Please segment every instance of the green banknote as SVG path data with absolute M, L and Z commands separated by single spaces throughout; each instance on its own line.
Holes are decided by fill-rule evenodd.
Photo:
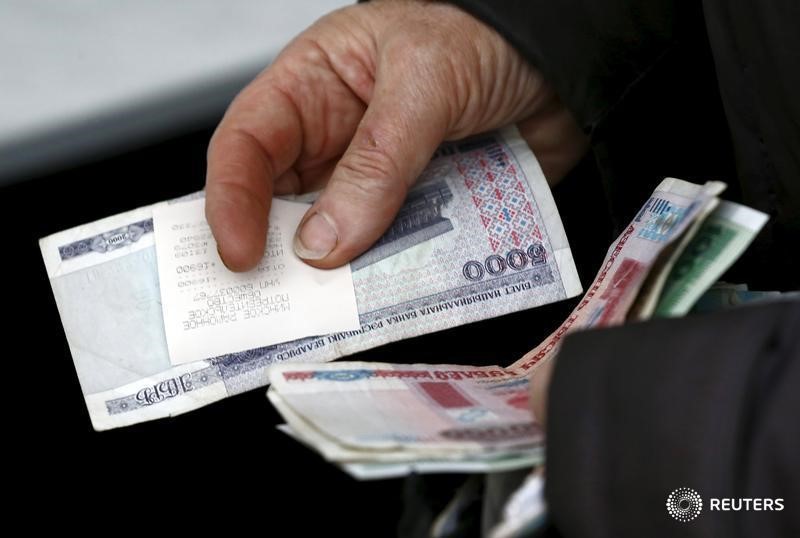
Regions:
M 745 206 L 726 201 L 722 201 L 706 220 L 683 252 L 670 273 L 658 301 L 654 316 L 659 317 L 677 317 L 687 314 L 698 300 L 741 255 L 767 221 L 767 215 Z

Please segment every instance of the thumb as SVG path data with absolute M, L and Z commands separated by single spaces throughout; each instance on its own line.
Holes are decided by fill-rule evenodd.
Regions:
M 351 142 L 333 172 L 326 188 L 301 221 L 295 236 L 294 247 L 298 256 L 315 267 L 330 268 L 345 264 L 369 248 L 386 230 L 394 219 L 405 198 L 407 191 L 425 167 L 446 133 L 447 119 L 446 109 L 442 102 L 421 89 L 399 75 L 395 77 L 383 77 L 383 82 L 377 82 L 373 96 Z

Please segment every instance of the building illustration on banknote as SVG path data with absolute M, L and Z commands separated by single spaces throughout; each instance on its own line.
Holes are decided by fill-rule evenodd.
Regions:
M 425 182 L 410 191 L 394 222 L 372 248 L 351 262 L 351 271 L 357 271 L 416 245 L 453 230 L 452 222 L 442 215 L 442 208 L 446 207 L 453 199 L 453 193 L 443 178 L 429 182 Z

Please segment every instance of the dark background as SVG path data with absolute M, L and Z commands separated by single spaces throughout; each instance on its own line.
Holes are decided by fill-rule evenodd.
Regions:
M 358 482 L 274 428 L 282 422 L 259 388 L 183 415 L 100 433 L 93 432 L 39 250 L 38 239 L 54 232 L 203 188 L 206 148 L 216 120 L 203 128 L 150 146 L 0 188 L 0 229 L 2 233 L 2 329 L 5 360 L 7 470 L 14 504 L 21 510 L 33 509 L 37 518 L 28 522 L 42 525 L 58 509 L 68 510 L 73 519 L 102 529 L 109 520 L 119 530 L 157 520 L 159 532 L 176 532 L 189 524 L 256 525 L 262 529 L 291 529 L 291 535 L 323 534 L 392 536 L 402 511 L 403 480 Z M 572 300 L 396 343 L 352 356 L 352 360 L 508 365 L 550 333 L 577 302 Z M 612 239 L 605 200 L 590 156 L 554 191 L 585 289 L 589 285 Z

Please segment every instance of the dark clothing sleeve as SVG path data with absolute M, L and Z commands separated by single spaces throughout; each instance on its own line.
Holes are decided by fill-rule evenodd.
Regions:
M 744 2 L 732 2 L 728 0 L 705 0 L 703 4 L 708 35 L 712 50 L 722 100 L 733 144 L 736 167 L 743 202 L 771 214 L 771 219 L 749 256 L 753 274 L 761 276 L 763 282 L 768 275 L 786 289 L 800 287 L 800 257 L 794 255 L 789 260 L 785 255 L 786 248 L 800 244 L 800 92 L 800 3 L 796 0 Z
M 787 258 L 782 254 L 787 244 L 800 244 L 800 99 L 796 98 L 800 81 L 800 4 L 794 0 L 754 2 L 655 0 L 642 1 L 620 0 L 449 0 L 495 28 L 547 78 L 583 129 L 591 135 L 594 154 L 617 232 L 627 223 L 660 180 L 669 175 L 697 182 L 718 178 L 730 184 L 726 197 L 771 214 L 771 220 L 732 277 L 763 289 L 797 289 L 800 285 L 800 257 Z
M 635 83 L 643 78 L 671 49 L 685 31 L 680 27 L 697 19 L 680 13 L 673 0 L 651 0 L 647 2 L 632 2 L 628 0 L 564 0 L 556 2 L 537 0 L 453 0 L 452 2 L 495 28 L 554 85 L 560 97 L 571 110 L 581 126 L 588 132 L 592 131 Z
M 682 536 L 800 536 L 800 421 L 797 414 L 800 409 L 800 301 L 741 308 L 718 314 L 636 324 L 618 328 L 577 333 L 567 337 L 556 364 L 549 395 L 546 498 L 554 525 L 565 537 Z M 687 523 L 672 520 L 665 507 L 669 492 L 681 487 L 693 488 L 703 497 L 703 509 L 696 519 Z M 783 511 L 715 511 L 710 508 L 710 498 L 783 498 Z

